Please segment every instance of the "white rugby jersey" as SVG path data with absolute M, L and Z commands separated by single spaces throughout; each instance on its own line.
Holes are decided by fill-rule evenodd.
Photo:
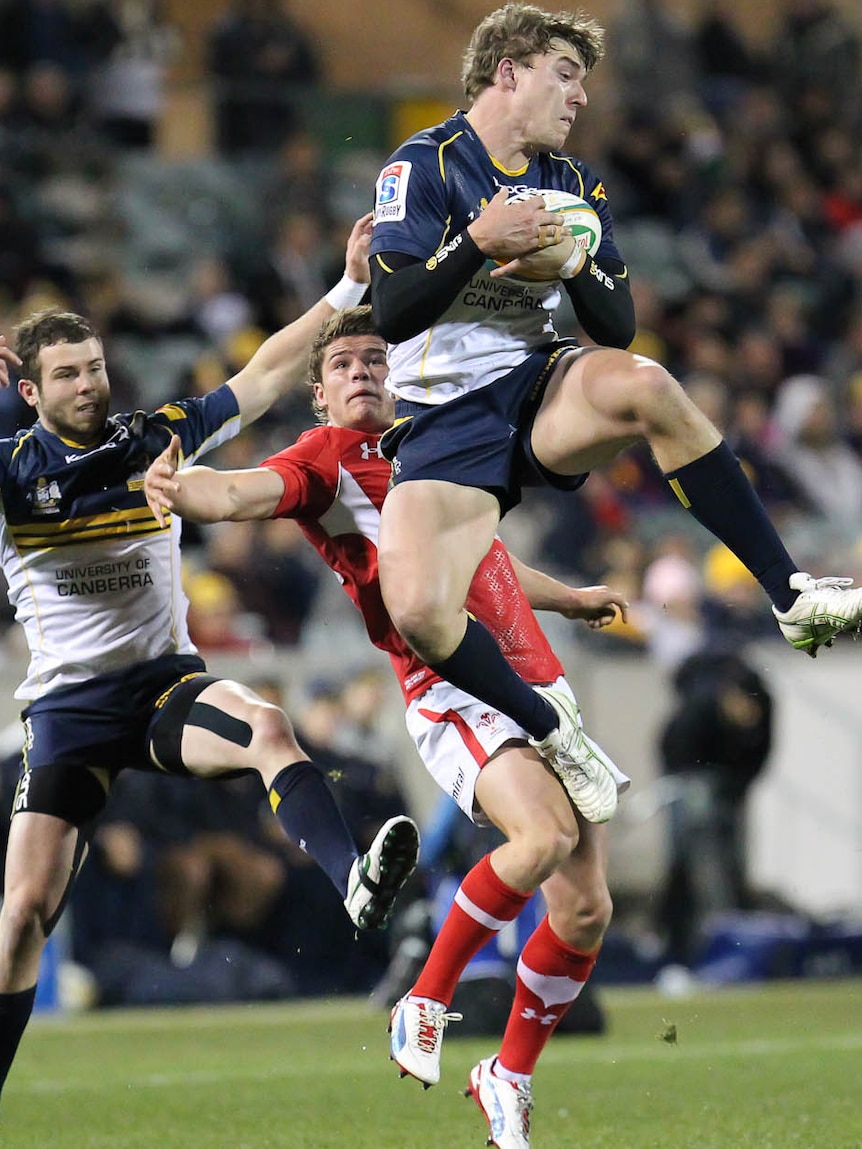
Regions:
M 600 218 L 604 235 L 596 257 L 621 260 L 613 235 L 613 221 L 602 183 L 583 161 L 565 155 L 537 154 L 523 170 L 509 172 L 496 163 L 475 134 L 464 114 L 459 112 L 443 123 L 415 135 L 392 154 L 377 180 L 371 257 L 390 251 L 404 253 L 425 260 L 445 258 L 446 245 L 475 219 L 502 186 L 514 191 L 553 189 L 574 193 L 592 204 Z M 388 349 L 388 389 L 400 398 L 434 405 L 487 385 L 519 365 L 534 349 L 555 339 L 554 314 L 562 299 L 560 282 L 527 283 L 510 278 L 490 278 L 494 262 L 489 260 L 461 291 L 432 328 Z
M 385 609 L 379 583 L 377 549 L 380 512 L 387 490 L 391 469 L 379 450 L 379 435 L 326 425 L 305 432 L 295 444 L 264 461 L 260 467 L 275 470 L 283 479 L 286 491 L 271 517 L 293 518 L 336 575 L 346 593 L 360 610 L 371 642 L 388 654 L 407 701 L 420 696 L 440 677 L 421 661 L 398 634 Z M 507 550 L 497 538 L 479 566 L 467 600 L 467 609 L 492 631 L 509 663 L 530 683 L 549 683 L 564 673 L 516 577 Z
M 167 446 L 172 432 L 181 437 L 181 466 L 191 465 L 198 456 L 236 435 L 240 429 L 239 409 L 233 392 L 226 384 L 208 395 L 166 405 L 153 414 L 141 412 L 111 417 L 98 447 L 80 448 L 47 431 L 40 423 L 0 442 L 0 560 L 17 620 L 24 628 L 31 656 L 28 674 L 14 696 L 30 701 L 51 690 L 172 653 L 196 653 L 186 627 L 187 600 L 181 588 L 178 517 L 168 516 L 168 525 L 161 529 L 147 506 L 143 488 L 147 466 Z

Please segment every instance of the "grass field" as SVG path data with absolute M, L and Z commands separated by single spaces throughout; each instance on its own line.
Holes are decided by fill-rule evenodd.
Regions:
M 389 1060 L 385 1016 L 356 999 L 211 1009 L 97 1013 L 64 1019 L 40 1018 L 29 1029 L 5 1093 L 1 1144 L 10 1149 L 412 1149 L 482 1149 L 487 1129 L 478 1108 L 461 1093 L 470 1066 L 494 1048 L 490 1040 L 447 1037 L 441 1085 L 425 1093 L 413 1079 L 401 1080 Z M 604 1037 L 559 1036 L 551 1040 L 534 1079 L 533 1149 L 862 1149 L 862 979 L 856 981 L 781 983 L 668 1001 L 647 990 L 602 990 L 610 1027 Z

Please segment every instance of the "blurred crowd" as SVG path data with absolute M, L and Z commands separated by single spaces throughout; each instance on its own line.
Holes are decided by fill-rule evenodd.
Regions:
M 803 569 L 862 577 L 862 64 L 859 31 L 827 0 L 778 0 L 774 33 L 768 43 L 747 39 L 728 0 L 707 0 L 685 24 L 660 0 L 631 0 L 609 29 L 608 56 L 596 77 L 602 94 L 579 120 L 573 146 L 603 178 L 630 271 L 639 325 L 633 349 L 665 363 L 725 433 Z M 171 69 L 188 47 L 154 0 L 0 0 L 0 331 L 33 309 L 55 302 L 90 315 L 104 335 L 116 410 L 212 389 L 244 363 L 266 335 L 298 315 L 339 279 L 348 227 L 371 204 L 373 177 L 386 153 L 333 156 L 309 125 L 304 111 L 328 83 L 318 43 L 279 0 L 233 0 L 207 30 L 202 58 L 213 147 L 202 159 L 170 160 L 158 147 Z M 273 830 L 270 814 L 242 781 L 212 788 L 211 800 L 158 778 L 124 778 L 114 811 L 97 838 L 74 943 L 91 954 L 106 942 L 104 905 L 125 905 L 129 882 L 144 882 L 151 930 L 172 969 L 194 961 L 207 939 L 227 932 L 274 954 L 300 993 L 378 976 L 383 955 L 370 949 L 366 971 L 323 969 L 320 946 L 339 953 L 336 935 L 311 938 L 289 907 L 333 899 L 320 875 Z M 575 583 L 606 582 L 625 591 L 633 605 L 631 624 L 579 640 L 650 656 L 670 674 L 695 652 L 777 635 L 765 596 L 743 568 L 683 513 L 648 457 L 634 450 L 591 479 L 577 497 L 535 491 L 504 523 L 503 534 L 520 557 Z M 281 521 L 187 528 L 184 547 L 192 633 L 203 652 L 254 653 L 278 646 L 314 646 L 322 625 L 364 647 L 359 621 L 298 531 Z M 328 745 L 327 738 L 348 729 L 336 689 L 321 692 L 299 717 L 311 748 L 347 757 L 332 771 L 349 806 L 356 777 L 355 831 L 362 841 L 403 801 L 392 774 L 368 764 L 368 747 Z M 217 467 L 248 467 L 291 441 L 313 421 L 307 393 L 291 397 L 213 458 Z M 198 827 L 192 840 L 172 841 L 168 817 L 153 828 L 135 821 L 169 790 L 181 824 Z M 0 396 L 0 436 L 27 425 L 33 415 L 12 390 Z M 1 608 L 0 655 L 19 652 L 8 608 Z M 137 944 L 124 922 L 118 909 L 106 937 L 113 944 Z M 256 894 L 230 888 L 227 875 L 255 875 Z M 312 733 L 316 713 L 331 703 L 332 729 Z M 245 830 L 236 832 L 236 809 L 247 812 Z M 249 864 L 226 863 L 242 847 Z M 347 929 L 332 906 L 332 930 Z M 222 823 L 221 797 L 234 811 Z

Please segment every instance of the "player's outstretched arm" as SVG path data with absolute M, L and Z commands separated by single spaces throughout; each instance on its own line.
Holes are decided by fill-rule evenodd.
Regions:
M 16 367 L 21 367 L 21 361 L 17 354 L 7 345 L 6 337 L 0 334 L 0 387 L 8 387 L 10 384 L 10 378 L 9 369 L 10 365 Z
M 161 526 L 166 526 L 166 512 L 176 513 L 182 518 L 197 522 L 242 521 L 268 518 L 276 509 L 284 493 L 284 480 L 273 471 L 265 469 L 219 471 L 203 466 L 195 466 L 182 471 L 178 470 L 180 445 L 180 438 L 174 434 L 169 445 L 151 464 L 145 476 L 144 490 L 150 509 Z
M 528 566 L 510 554 L 511 562 L 532 609 L 553 611 L 571 619 L 581 619 L 595 630 L 613 623 L 618 610 L 623 623 L 627 622 L 629 605 L 624 595 L 604 585 L 579 588 L 570 587 L 549 575 Z
M 282 396 L 305 383 L 308 357 L 314 339 L 323 323 L 338 309 L 359 304 L 370 280 L 368 262 L 372 215 L 368 213 L 355 222 L 348 239 L 344 277 L 341 282 L 298 319 L 268 338 L 257 351 L 246 366 L 228 381 L 237 398 L 243 425 L 254 421 Z

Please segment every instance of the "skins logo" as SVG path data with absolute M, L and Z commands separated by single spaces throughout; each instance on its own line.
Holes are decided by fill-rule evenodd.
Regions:
M 16 790 L 14 804 L 14 811 L 17 813 L 28 809 L 29 801 L 29 791 L 31 780 L 31 773 L 28 769 L 21 777 Z

